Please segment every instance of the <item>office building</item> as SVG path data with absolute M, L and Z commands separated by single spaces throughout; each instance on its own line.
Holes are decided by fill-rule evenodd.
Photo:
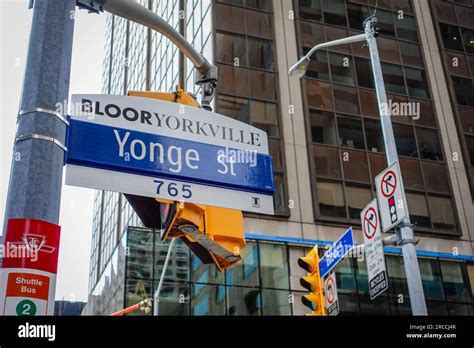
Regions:
M 151 0 L 142 2 L 184 34 L 189 41 L 219 68 L 218 92 L 214 104 L 215 111 L 265 130 L 268 134 L 270 152 L 273 157 L 275 190 L 274 200 L 275 216 L 266 216 L 244 213 L 248 246 L 243 251 L 245 259 L 222 274 L 212 265 L 204 265 L 181 243 L 177 244 L 163 290 L 159 310 L 162 315 L 300 315 L 308 312 L 299 299 L 305 292 L 297 280 L 303 274 L 296 261 L 316 243 L 325 248 L 352 225 L 358 244 L 363 242 L 359 215 L 362 208 L 375 197 L 374 177 L 387 167 L 367 46 L 359 43 L 322 50 L 313 56 L 306 76 L 302 81 L 288 76 L 287 69 L 316 44 L 362 33 L 362 21 L 374 12 L 375 1 L 367 0 Z M 411 220 L 415 227 L 420 268 L 429 314 L 450 315 L 474 315 L 474 217 L 472 176 L 474 163 L 474 32 L 474 1 L 378 0 L 377 14 L 379 31 L 378 43 Z M 90 298 L 83 314 L 107 314 L 152 296 L 158 282 L 167 248 L 160 240 L 158 231 L 145 229 L 122 194 L 98 191 L 95 197 L 90 278 Z M 190 92 L 198 92 L 193 83 L 192 66 L 169 40 L 139 25 L 109 15 L 108 22 L 103 94 L 125 94 L 130 90 L 172 91 L 179 82 Z M 373 301 L 369 300 L 366 266 L 362 258 L 346 258 L 336 269 L 341 314 L 411 314 L 402 256 L 398 247 L 385 247 L 390 289 Z

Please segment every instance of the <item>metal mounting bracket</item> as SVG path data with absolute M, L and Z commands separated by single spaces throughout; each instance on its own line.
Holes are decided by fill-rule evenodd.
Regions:
M 18 142 L 29 140 L 36 139 L 53 143 L 59 147 L 59 148 L 65 152 L 66 152 L 68 151 L 67 147 L 60 142 L 60 141 L 55 138 L 48 136 L 37 134 L 30 134 L 28 135 L 21 135 L 17 136 L 15 140 L 15 144 L 20 143 Z
M 20 117 L 21 116 L 31 114 L 37 112 L 55 116 L 60 120 L 67 126 L 69 126 L 69 121 L 60 113 L 54 110 L 39 107 L 35 107 L 33 108 L 23 109 L 19 111 L 17 119 L 17 123 Z
M 210 105 L 215 96 L 218 78 L 218 70 L 217 66 L 211 66 L 204 75 L 197 70 L 195 72 L 195 83 L 201 87 L 201 99 L 202 97 L 201 103 L 203 108 L 207 110 L 212 111 L 212 109 Z

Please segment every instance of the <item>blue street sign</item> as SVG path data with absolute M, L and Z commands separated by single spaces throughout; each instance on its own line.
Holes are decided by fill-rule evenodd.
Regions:
M 67 145 L 69 149 L 67 153 L 66 162 L 70 164 L 143 175 L 233 189 L 270 195 L 274 192 L 272 161 L 271 156 L 253 151 L 242 152 L 236 149 L 178 138 L 143 132 L 135 130 L 103 125 L 71 119 L 69 129 Z
M 353 240 L 352 227 L 350 227 L 334 244 L 324 255 L 320 260 L 319 265 L 320 277 L 322 278 L 332 270 L 342 259 L 355 245 Z

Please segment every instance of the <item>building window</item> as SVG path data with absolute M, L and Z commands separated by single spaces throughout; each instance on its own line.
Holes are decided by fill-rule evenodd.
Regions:
M 248 288 L 238 287 L 226 287 L 227 295 L 227 312 L 229 316 L 241 316 L 243 315 L 248 316 L 261 315 L 262 306 L 261 293 L 259 289 Z
M 289 271 L 286 246 L 285 245 L 277 244 L 259 243 L 260 256 L 261 286 L 265 288 L 284 289 L 289 289 Z
M 311 129 L 312 139 L 313 143 L 318 143 L 332 145 L 337 145 L 338 143 L 337 139 L 336 132 L 335 122 L 333 114 L 320 111 L 310 111 L 311 115 Z
M 314 153 L 317 177 L 321 177 L 342 179 L 342 173 L 339 154 L 339 149 L 335 148 L 320 146 L 314 146 Z
M 323 182 L 319 181 L 317 184 L 317 198 L 318 196 L 320 214 L 323 216 L 336 217 L 346 218 L 346 211 L 342 184 L 337 183 Z
M 350 148 L 361 149 L 365 149 L 364 136 L 363 137 L 362 125 L 360 120 L 356 118 L 338 117 L 337 123 L 338 123 L 339 136 L 339 140 L 340 146 Z
M 191 315 L 196 316 L 219 315 L 221 316 L 226 314 L 225 295 L 225 286 L 220 286 L 205 284 L 192 284 L 191 309 Z M 160 304 L 161 306 L 161 299 Z
M 444 289 L 446 296 L 447 300 L 452 300 L 458 302 L 470 302 L 471 298 L 468 287 L 467 275 L 465 271 L 465 268 L 463 263 L 448 261 L 440 261 L 442 277 L 443 277 Z

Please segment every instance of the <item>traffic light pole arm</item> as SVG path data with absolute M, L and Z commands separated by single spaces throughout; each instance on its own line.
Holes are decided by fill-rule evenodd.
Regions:
M 217 67 L 208 62 L 206 58 L 201 55 L 183 36 L 164 20 L 155 13 L 137 2 L 128 0 L 97 0 L 96 2 L 101 4 L 104 10 L 113 14 L 140 24 L 161 33 L 173 42 L 187 58 L 191 60 L 196 69 L 195 83 L 201 86 L 202 90 L 202 99 L 201 103 L 203 108 L 210 109 L 210 104 L 214 97 L 218 78 Z

